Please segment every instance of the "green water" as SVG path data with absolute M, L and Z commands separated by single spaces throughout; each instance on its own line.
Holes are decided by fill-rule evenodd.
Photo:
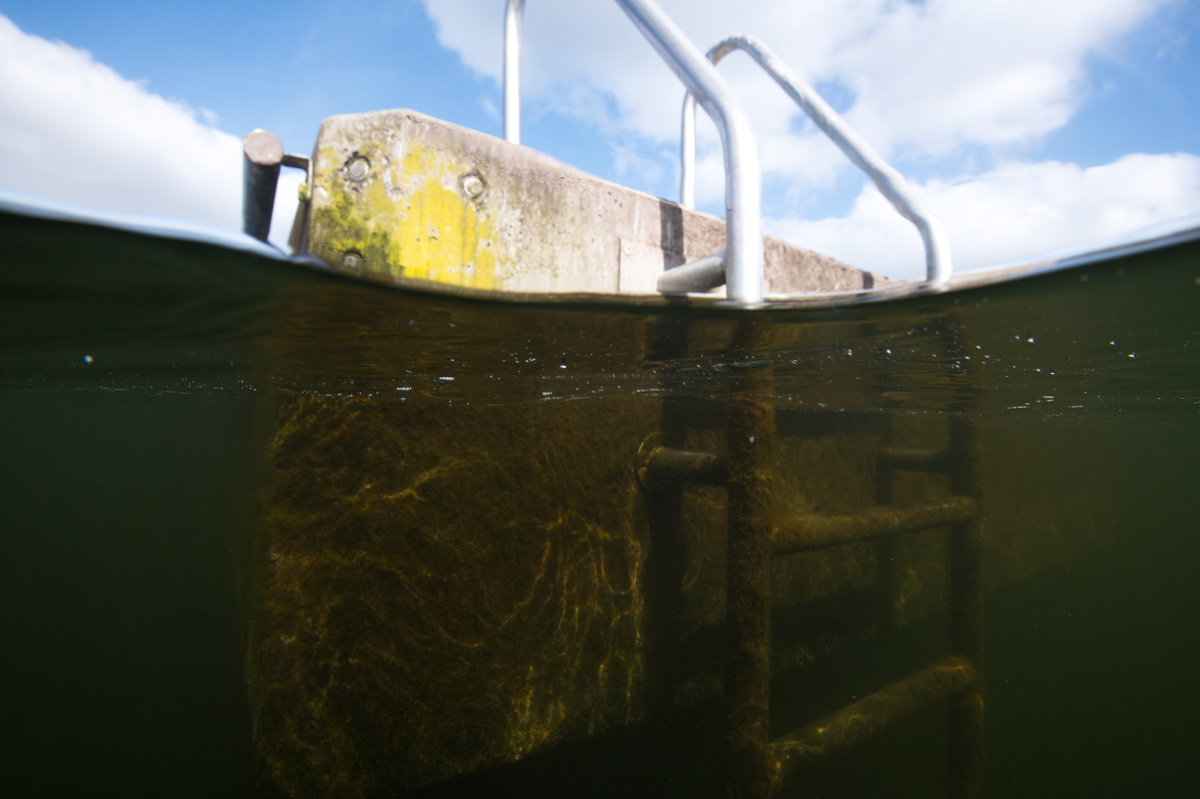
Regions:
M 1195 243 L 959 294 L 853 308 L 781 312 L 770 317 L 774 345 L 759 353 L 729 354 L 736 313 L 515 307 L 402 294 L 219 249 L 0 214 L 0 385 L 3 659 L 5 754 L 0 789 L 7 796 L 275 796 L 258 778 L 246 673 L 251 594 L 241 565 L 264 503 L 264 459 L 278 402 L 307 395 L 459 416 L 498 414 L 516 429 L 534 430 L 549 419 L 664 400 L 723 400 L 749 365 L 771 361 L 775 405 L 818 430 L 837 430 L 894 415 L 919 428 L 967 413 L 981 426 L 989 533 L 1010 549 L 989 553 L 997 585 L 987 594 L 987 795 L 995 797 L 1181 795 L 1195 784 L 1200 643 L 1196 483 L 1200 477 L 1200 246 Z M 702 697 L 642 721 L 547 748 L 521 761 L 413 791 L 420 796 L 713 796 L 721 759 L 716 699 Z M 945 618 L 936 611 L 890 632 L 845 645 L 813 665 L 783 673 L 772 687 L 772 717 L 778 733 L 817 717 L 925 662 L 944 645 Z M 814 769 L 788 796 L 944 796 L 945 708 L 936 705 L 860 749 Z M 533 437 L 547 461 L 571 469 L 571 455 Z M 686 328 L 686 346 L 648 348 Z

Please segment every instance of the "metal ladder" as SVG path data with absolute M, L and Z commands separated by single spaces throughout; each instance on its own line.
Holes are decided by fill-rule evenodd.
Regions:
M 941 224 L 927 209 L 898 172 L 888 165 L 808 86 L 795 75 L 765 44 L 746 34 L 729 37 L 710 50 L 706 59 L 653 0 L 616 0 L 686 87 L 682 130 L 681 205 L 693 206 L 694 138 L 695 102 L 699 102 L 716 124 L 722 140 L 726 183 L 725 249 L 660 273 L 656 289 L 665 294 L 701 293 L 725 284 L 728 301 L 753 307 L 764 301 L 764 250 L 762 214 L 762 180 L 756 141 L 747 117 L 731 88 L 715 69 L 715 63 L 734 48 L 747 52 L 854 162 L 863 169 L 893 206 L 917 227 L 926 248 L 926 279 L 916 290 L 942 290 L 951 277 L 952 267 L 947 237 Z M 270 228 L 280 166 L 304 169 L 312 186 L 312 166 L 307 157 L 285 153 L 279 140 L 267 131 L 254 130 L 243 139 L 243 232 L 265 242 Z M 507 0 L 505 15 L 504 73 L 504 134 L 509 143 L 521 143 L 520 96 L 521 24 L 525 0 Z
M 736 48 L 748 53 L 851 160 L 863 170 L 898 212 L 917 227 L 926 250 L 926 288 L 942 289 L 953 273 L 948 239 L 942 225 L 907 184 L 902 175 L 886 163 L 826 102 L 761 41 L 744 33 L 725 38 L 704 56 L 653 0 L 615 0 L 686 87 L 681 134 L 681 205 L 694 206 L 694 110 L 697 100 L 716 124 L 722 141 L 726 182 L 726 249 L 662 273 L 658 287 L 664 293 L 702 292 L 726 284 L 728 300 L 746 304 L 760 304 L 764 299 L 762 209 L 762 179 L 756 140 L 746 115 L 730 86 L 717 72 L 714 64 Z M 504 34 L 504 136 L 509 142 L 521 143 L 520 89 L 521 35 L 524 0 L 506 0 Z
M 637 457 L 637 474 L 663 514 L 677 514 L 684 487 L 693 483 L 727 488 L 726 645 L 724 676 L 724 776 L 721 795 L 727 799 L 766 799 L 807 768 L 833 754 L 853 748 L 923 707 L 942 699 L 949 699 L 948 795 L 960 799 L 980 797 L 982 789 L 983 751 L 983 586 L 981 568 L 979 445 L 976 421 L 966 412 L 949 419 L 948 446 L 920 449 L 896 447 L 888 440 L 877 452 L 877 506 L 849 512 L 811 513 L 784 519 L 771 519 L 772 450 L 777 431 L 771 364 L 760 355 L 769 351 L 769 327 L 754 320 L 740 321 L 730 352 L 748 358 L 728 405 L 727 452 L 723 455 L 683 448 L 680 407 L 664 407 L 664 431 L 647 439 Z M 950 529 L 948 564 L 950 635 L 949 652 L 918 671 L 778 739 L 769 741 L 771 660 L 771 562 L 775 558 L 875 539 L 884 540 L 930 528 Z M 948 474 L 951 493 L 939 498 L 904 504 L 891 502 L 893 476 L 902 471 Z M 948 319 L 940 338 L 951 337 L 956 325 Z M 686 331 L 673 344 L 685 343 Z M 883 436 L 891 439 L 891 424 Z

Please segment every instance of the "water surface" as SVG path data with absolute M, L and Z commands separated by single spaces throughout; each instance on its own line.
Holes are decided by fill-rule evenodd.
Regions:
M 1197 627 L 1196 449 L 1200 441 L 1200 254 L 1196 242 L 961 293 L 860 306 L 763 313 L 759 343 L 740 352 L 729 347 L 745 317 L 735 312 L 506 305 L 397 292 L 213 247 L 5 214 L 0 217 L 6 252 L 0 271 L 0 408 L 5 446 L 2 478 L 4 682 L 10 689 L 8 794 L 34 796 L 270 796 L 256 761 L 255 719 L 263 719 L 255 674 L 261 598 L 250 563 L 303 524 L 262 528 L 273 509 L 300 507 L 281 486 L 322 492 L 346 476 L 319 458 L 380 476 L 400 457 L 420 462 L 423 430 L 438 430 L 439 451 L 468 451 L 480 482 L 438 511 L 493 520 L 517 493 L 526 519 L 536 520 L 600 485 L 612 485 L 603 515 L 573 510 L 580 529 L 598 530 L 648 511 L 632 476 L 637 441 L 662 425 L 683 424 L 692 445 L 720 448 L 724 401 L 742 391 L 747 370 L 769 369 L 781 443 L 779 506 L 824 508 L 872 484 L 873 466 L 842 474 L 827 465 L 875 446 L 887 430 L 914 440 L 942 436 L 948 419 L 970 417 L 981 430 L 987 542 L 987 793 L 992 796 L 1118 796 L 1181 793 L 1195 783 Z M 701 663 L 675 663 L 670 691 L 652 656 L 634 661 L 610 661 L 628 680 L 600 698 L 594 735 L 567 730 L 523 760 L 423 788 L 420 795 L 706 796 L 720 775 L 719 715 Z M 936 656 L 946 646 L 940 582 L 900 575 L 896 628 L 855 626 L 835 615 L 833 628 L 864 633 L 818 647 L 819 626 L 798 644 L 821 657 L 779 673 L 772 691 L 772 722 L 778 733 L 827 713 Z M 795 796 L 939 796 L 944 791 L 945 709 L 936 706 L 861 750 L 821 766 L 794 787 Z M 633 534 L 603 560 L 638 575 L 578 601 L 617 615 L 630 591 L 631 641 L 663 625 L 663 596 L 678 596 L 674 624 L 701 631 L 716 618 L 718 566 L 699 556 L 675 576 L 646 553 L 659 544 Z M 299 439 L 315 464 L 289 473 L 281 461 L 283 421 L 346 417 L 353 412 L 409 437 L 409 451 L 372 432 L 337 459 L 312 436 Z M 686 529 L 701 530 L 722 509 L 720 490 L 695 490 L 685 502 Z M 865 549 L 832 580 L 874 580 L 883 570 L 880 550 Z M 813 598 L 829 565 L 776 579 Z M 939 537 L 912 543 L 911 563 L 937 560 Z M 711 659 L 713 650 L 696 637 L 682 651 Z M 682 543 L 700 552 L 721 524 Z M 940 487 L 913 480 L 896 489 L 914 495 Z M 486 557 L 526 557 L 511 546 Z

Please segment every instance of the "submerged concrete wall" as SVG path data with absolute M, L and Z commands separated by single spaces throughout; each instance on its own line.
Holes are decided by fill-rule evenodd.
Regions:
M 257 625 L 263 633 L 253 652 L 250 670 L 257 743 L 274 781 L 293 796 L 355 796 L 424 783 L 522 757 L 550 742 L 587 735 L 639 717 L 643 705 L 642 618 L 646 532 L 637 525 L 635 487 L 628 478 L 628 458 L 649 418 L 649 404 L 607 401 L 542 408 L 430 408 L 364 398 L 349 400 L 296 396 L 282 399 L 271 453 L 273 469 Z
M 638 454 L 646 438 L 675 430 L 681 446 L 721 454 L 727 449 L 725 411 L 739 363 L 774 366 L 777 416 L 773 512 L 781 520 L 801 512 L 851 511 L 880 502 L 878 450 L 888 439 L 900 446 L 944 446 L 948 420 L 970 409 L 972 387 L 927 366 L 942 357 L 931 338 L 899 364 L 877 355 L 909 338 L 913 320 L 776 322 L 759 351 L 731 352 L 736 320 L 661 314 L 577 312 L 448 301 L 337 285 L 275 314 L 274 367 L 287 385 L 264 418 L 268 472 L 245 582 L 249 617 L 248 681 L 256 746 L 267 780 L 296 798 L 380 796 L 506 762 L 719 695 L 724 643 L 726 489 L 695 484 L 673 496 L 647 490 L 637 482 Z M 889 542 L 876 541 L 782 557 L 772 566 L 776 670 L 808 664 L 857 640 L 945 612 L 946 530 L 933 529 Z M 984 505 L 990 582 L 1005 584 L 1102 541 L 1106 520 L 1079 517 L 1087 470 L 1076 470 L 1077 483 L 1045 486 L 1035 504 Z M 1060 462 L 1013 463 L 1012 434 L 989 435 L 983 418 L 985 447 L 1002 460 L 984 467 L 988 490 L 1011 498 L 1015 482 L 1065 472 Z M 892 499 L 898 502 L 945 496 L 951 488 L 945 475 L 910 474 L 895 482 Z M 1101 451 L 1088 464 L 1103 468 Z

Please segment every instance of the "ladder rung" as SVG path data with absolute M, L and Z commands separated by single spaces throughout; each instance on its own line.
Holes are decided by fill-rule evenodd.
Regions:
M 949 471 L 951 464 L 950 450 L 946 449 L 930 449 L 883 447 L 880 451 L 880 459 L 883 464 L 892 468 L 911 471 L 938 472 Z
M 852 748 L 885 730 L 893 724 L 923 707 L 953 694 L 971 685 L 979 673 L 969 660 L 956 656 L 947 656 L 899 681 L 888 685 L 816 722 L 807 725 L 785 736 L 771 745 L 776 768 L 774 782 L 778 788 L 796 772 L 834 753 Z
M 636 469 L 638 478 L 644 487 L 652 488 L 669 483 L 695 483 L 718 486 L 726 485 L 728 481 L 728 470 L 724 457 L 708 452 L 662 446 L 658 444 L 659 436 L 655 435 L 646 439 L 638 453 Z
M 882 506 L 848 513 L 817 513 L 798 516 L 773 531 L 772 542 L 775 555 L 780 555 L 831 547 L 869 539 L 969 521 L 978 513 L 976 503 L 968 497 L 950 496 L 939 499 L 901 505 Z

